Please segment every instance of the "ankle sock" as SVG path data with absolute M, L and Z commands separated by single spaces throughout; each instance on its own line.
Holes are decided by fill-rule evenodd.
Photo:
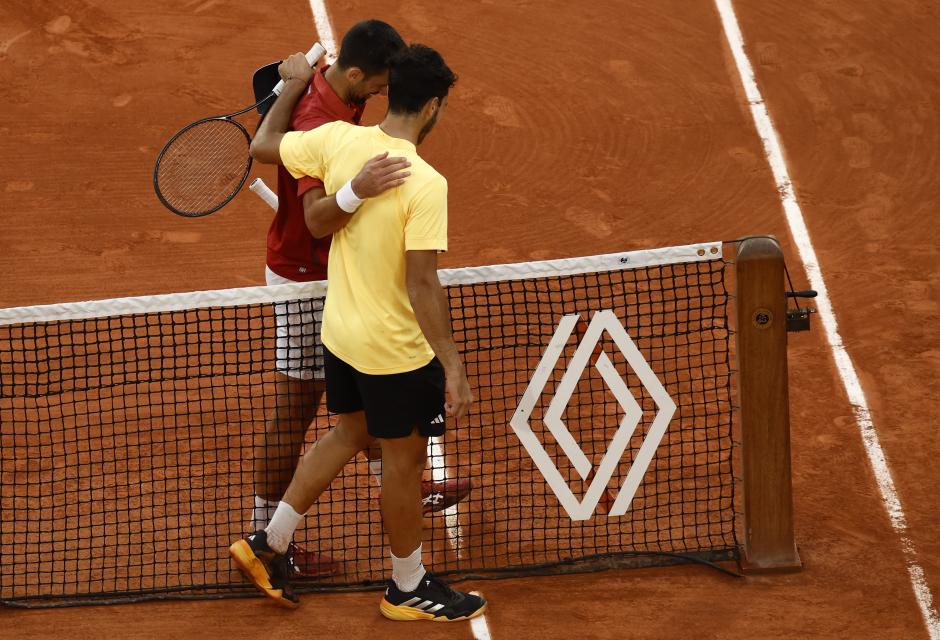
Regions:
M 287 548 L 291 541 L 295 530 L 303 518 L 303 515 L 296 512 L 288 503 L 281 501 L 278 505 L 270 522 L 265 529 L 268 545 L 277 553 L 282 554 L 286 552 Z
M 393 580 L 398 588 L 404 592 L 410 592 L 415 590 L 420 583 L 426 572 L 422 560 L 422 545 L 419 545 L 415 551 L 409 555 L 403 558 L 399 558 L 391 554 L 393 567 L 392 576 Z

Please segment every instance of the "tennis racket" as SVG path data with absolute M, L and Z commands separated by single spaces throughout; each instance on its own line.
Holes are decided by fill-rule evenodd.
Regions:
M 174 134 L 159 153 L 154 169 L 153 182 L 157 198 L 172 212 L 185 217 L 201 217 L 215 212 L 230 202 L 246 182 L 252 162 L 249 150 L 251 138 L 244 126 L 232 119 L 256 108 L 260 104 L 281 93 L 285 84 L 282 79 L 263 99 L 248 107 L 226 115 L 209 117 L 193 122 Z M 305 55 L 312 68 L 325 52 L 324 47 L 317 42 Z

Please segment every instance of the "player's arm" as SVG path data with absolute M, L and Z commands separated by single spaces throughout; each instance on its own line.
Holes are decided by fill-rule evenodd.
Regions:
M 330 235 L 343 228 L 350 220 L 364 200 L 381 194 L 388 190 L 402 185 L 411 172 L 404 170 L 412 165 L 405 157 L 392 157 L 386 152 L 368 160 L 357 175 L 349 184 L 353 197 L 344 199 L 344 194 L 339 193 L 327 196 L 324 189 L 313 187 L 303 195 L 305 221 L 309 231 L 316 239 Z
M 437 250 L 408 250 L 406 254 L 406 281 L 409 298 L 422 332 L 444 368 L 446 380 L 446 390 L 450 400 L 444 405 L 448 414 L 459 418 L 466 414 L 473 399 L 466 373 L 451 332 L 451 323 L 448 300 L 437 276 Z
M 309 84 L 314 72 L 303 53 L 298 53 L 290 56 L 278 66 L 278 71 L 285 84 L 281 93 L 265 116 L 250 146 L 250 154 L 254 159 L 267 164 L 281 164 L 280 151 L 281 140 L 289 128 L 291 115 L 297 103 Z

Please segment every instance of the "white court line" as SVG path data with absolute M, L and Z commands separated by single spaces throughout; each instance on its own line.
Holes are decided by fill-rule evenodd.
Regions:
M 430 461 L 432 480 L 437 483 L 445 483 L 448 478 L 445 456 L 438 437 L 429 438 L 428 447 L 428 456 Z M 458 516 L 458 505 L 455 504 L 444 510 L 445 522 L 445 528 L 451 546 L 454 550 L 458 559 L 462 558 L 462 550 L 460 543 L 462 536 Z
M 431 463 L 432 478 L 436 482 L 445 482 L 448 478 L 445 456 L 438 437 L 429 439 L 428 452 Z M 461 533 L 458 516 L 458 505 L 456 504 L 444 510 L 446 531 L 451 545 L 455 552 L 458 559 L 462 557 L 462 549 L 460 545 Z M 471 631 L 475 640 L 492 640 L 484 614 L 470 620 Z M 478 595 L 478 592 L 470 592 Z
M 324 0 L 309 0 L 314 19 L 319 41 L 327 50 L 327 58 L 331 63 L 335 61 L 337 52 L 336 43 L 330 18 Z M 446 530 L 451 544 L 458 558 L 462 555 L 459 545 L 460 531 L 456 505 L 444 511 Z M 432 477 L 436 482 L 445 481 L 447 477 L 446 468 L 444 464 L 436 465 L 435 461 L 444 461 L 444 457 L 438 441 L 435 437 L 429 441 L 429 452 L 432 463 Z M 475 639 L 480 640 L 492 640 L 484 615 L 471 620 L 471 628 Z
M 318 40 L 324 47 L 327 51 L 326 57 L 329 63 L 335 62 L 337 55 L 337 47 L 330 18 L 325 4 L 325 0 L 310 0 L 310 5 L 313 15 L 318 36 Z
M 933 606 L 933 598 L 917 559 L 917 553 L 907 533 L 907 521 L 855 368 L 839 333 L 836 319 L 813 245 L 794 191 L 777 133 L 758 87 L 752 66 L 745 52 L 743 38 L 730 0 L 715 0 L 722 22 L 727 40 L 743 83 L 753 118 L 776 182 L 791 233 L 797 246 L 811 287 L 817 291 L 816 305 L 841 378 L 850 403 L 890 521 L 899 539 L 914 592 L 931 640 L 940 640 L 940 618 Z
M 475 639 L 478 640 L 492 640 L 484 614 L 478 617 L 470 620 L 471 629 Z M 481 595 L 479 592 L 473 591 L 472 594 L 477 595 Z

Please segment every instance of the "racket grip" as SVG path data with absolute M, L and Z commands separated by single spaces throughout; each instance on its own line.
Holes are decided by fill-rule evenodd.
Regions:
M 306 58 L 311 67 L 314 67 L 321 57 L 326 53 L 326 49 L 317 41 L 305 55 Z M 280 80 L 273 90 L 273 94 L 280 95 L 285 85 L 285 80 Z
M 253 192 L 272 208 L 272 209 L 277 210 L 279 201 L 277 196 L 264 182 L 261 178 L 255 178 L 249 186 L 249 190 Z

